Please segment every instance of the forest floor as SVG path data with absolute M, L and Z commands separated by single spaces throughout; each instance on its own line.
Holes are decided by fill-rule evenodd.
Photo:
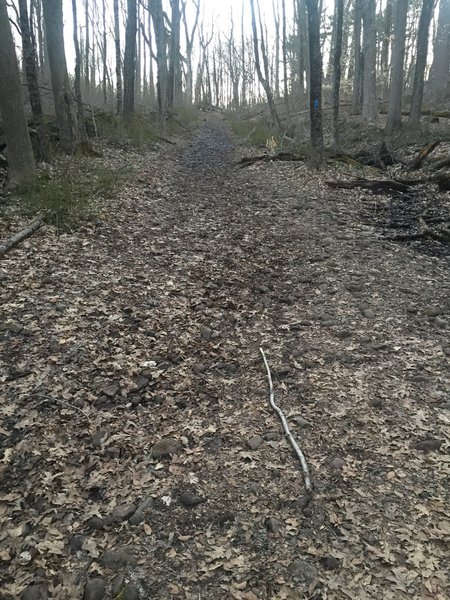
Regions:
M 222 115 L 210 114 L 192 136 L 145 155 L 111 149 L 104 158 L 119 169 L 132 162 L 136 174 L 117 197 L 105 202 L 100 218 L 71 233 L 57 234 L 47 226 L 11 252 L 0 262 L 0 383 L 1 389 L 0 598 L 100 600 L 104 598 L 154 600 L 412 599 L 444 600 L 450 596 L 449 538 L 450 408 L 450 256 L 437 241 L 396 242 L 386 239 L 377 224 L 392 208 L 391 198 L 357 190 L 330 190 L 324 181 L 349 176 L 350 167 L 329 166 L 317 174 L 301 163 L 259 163 L 242 170 L 234 164 L 248 150 L 235 146 Z M 268 381 L 259 348 L 263 347 L 273 374 L 275 395 L 310 466 L 314 488 L 311 499 L 306 494 L 300 466 L 269 403 Z M 6 238 L 22 224 L 19 218 L 0 225 L 0 239 Z M 449 194 L 434 192 L 426 201 L 449 208 Z

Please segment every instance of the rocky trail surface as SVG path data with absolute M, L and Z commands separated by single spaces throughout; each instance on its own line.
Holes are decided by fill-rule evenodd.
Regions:
M 76 232 L 55 236 L 47 227 L 12 252 L 0 263 L 0 388 L 1 392 L 0 599 L 219 600 L 347 599 L 444 599 L 449 597 L 449 420 L 450 293 L 449 258 L 424 251 L 420 243 L 400 244 L 385 240 L 366 217 L 382 205 L 367 192 L 328 189 L 323 180 L 343 175 L 332 170 L 312 174 L 303 164 L 263 163 L 242 170 L 235 166 L 239 153 L 221 116 L 211 114 L 191 138 L 145 156 L 117 153 L 110 159 L 137 164 L 134 180 L 113 200 L 106 202 L 101 218 Z M 266 351 L 274 382 L 275 395 L 310 465 L 314 489 L 311 500 L 306 494 L 299 462 L 283 435 L 280 421 L 269 405 L 268 383 L 259 348 Z

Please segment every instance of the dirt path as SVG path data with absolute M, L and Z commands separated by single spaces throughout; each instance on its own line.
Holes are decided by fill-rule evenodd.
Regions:
M 225 599 L 448 598 L 448 543 L 450 532 L 448 479 L 449 471 L 449 259 L 420 253 L 419 246 L 401 246 L 383 240 L 363 216 L 373 207 L 373 197 L 348 191 L 330 192 L 322 182 L 338 173 L 311 174 L 303 165 L 263 164 L 243 170 L 233 167 L 237 155 L 221 116 L 212 115 L 183 145 L 141 158 L 135 182 L 106 209 L 100 223 L 58 239 L 39 234 L 2 262 L 1 371 L 4 457 L 2 467 L 0 558 L 3 562 L 1 598 L 12 599 L 28 588 L 24 598 L 81 598 L 87 582 L 86 599 L 115 598 L 210 600 Z M 267 381 L 258 346 L 264 346 L 272 369 L 277 396 L 310 463 L 315 491 L 308 505 L 299 464 L 281 433 L 281 425 L 269 407 Z

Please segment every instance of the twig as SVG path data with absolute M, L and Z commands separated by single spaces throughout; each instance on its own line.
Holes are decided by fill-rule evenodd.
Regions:
M 39 397 L 44 399 L 35 407 L 37 408 L 43 404 L 47 401 L 53 401 L 59 403 L 64 406 L 70 409 L 75 410 L 82 414 L 87 420 L 90 424 L 91 422 L 90 417 L 83 410 L 78 407 L 72 405 L 52 396 L 42 395 L 44 394 L 39 394 Z
M 269 391 L 270 393 L 269 400 L 272 407 L 277 413 L 282 423 L 285 434 L 292 446 L 300 461 L 303 473 L 304 483 L 305 481 L 305 487 L 308 493 L 311 493 L 312 488 L 309 470 L 304 454 L 298 445 L 291 432 L 286 419 L 282 411 L 275 402 L 272 378 L 270 368 L 265 355 L 264 351 L 260 346 L 260 350 L 266 368 L 269 385 Z

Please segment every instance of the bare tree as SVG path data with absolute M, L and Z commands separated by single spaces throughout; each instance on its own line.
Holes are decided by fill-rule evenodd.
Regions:
M 341 63 L 342 47 L 343 25 L 344 0 L 335 0 L 335 38 L 333 62 L 333 122 L 334 144 L 338 149 L 340 145 L 339 114 L 340 90 L 341 78 Z
M 0 87 L 0 107 L 5 133 L 7 148 L 9 184 L 14 187 L 25 188 L 31 185 L 35 178 L 35 165 L 23 102 L 19 72 L 16 53 L 8 16 L 6 0 L 0 0 L 0 37 L 1 41 L 0 48 L 0 79 L 2 83 Z
M 167 34 L 164 21 L 164 14 L 161 0 L 153 0 L 149 5 L 153 20 L 157 57 L 157 92 L 158 108 L 160 116 L 164 116 L 167 109 L 167 82 L 168 78 L 167 65 Z
M 63 25 L 62 0 L 42 0 L 48 53 L 56 118 L 60 136 L 60 146 L 68 154 L 73 154 L 78 144 L 78 126 L 73 105 L 72 93 L 69 81 L 65 52 Z
M 181 21 L 180 0 L 170 0 L 171 12 L 171 25 L 169 62 L 168 85 L 167 98 L 168 96 L 168 107 L 171 111 L 176 104 L 181 101 L 181 89 L 182 85 L 181 76 L 180 47 L 180 27 Z
M 433 9 L 437 0 L 423 0 L 422 8 L 420 16 L 417 42 L 417 46 L 411 107 L 408 123 L 408 127 L 414 127 L 419 124 L 421 116 L 424 87 L 424 79 L 428 50 L 428 42 L 429 30 Z
M 450 95 L 450 0 L 441 0 L 440 5 L 437 29 L 433 50 L 433 60 L 429 78 L 429 85 L 431 97 L 435 100 L 442 100 Z
M 362 106 L 362 115 L 365 120 L 370 121 L 376 121 L 378 116 L 377 106 L 376 85 L 376 0 L 362 0 L 362 4 L 363 10 L 362 14 L 363 22 L 363 71 Z
M 193 56 L 193 49 L 195 33 L 197 29 L 198 25 L 200 10 L 200 0 L 192 0 L 195 7 L 195 16 L 192 28 L 189 31 L 186 12 L 186 0 L 184 0 L 182 6 L 182 13 L 185 35 L 186 57 L 186 93 L 187 102 L 191 105 L 193 97 L 193 66 L 192 62 Z
M 136 51 L 137 17 L 137 7 L 136 0 L 127 0 L 127 15 L 124 58 L 123 76 L 124 86 L 123 117 L 125 123 L 130 124 L 134 116 L 135 92 Z
M 272 90 L 269 83 L 268 74 L 268 63 L 267 54 L 265 47 L 264 40 L 261 39 L 262 48 L 261 52 L 265 69 L 265 74 L 264 76 L 261 68 L 259 44 L 256 22 L 256 18 L 254 0 L 250 0 L 252 20 L 253 41 L 255 60 L 255 66 L 259 80 L 266 94 L 267 99 L 272 119 L 275 126 L 278 131 L 281 131 L 281 123 L 276 109 Z M 261 25 L 261 16 L 259 12 L 260 23 Z
M 391 82 L 389 92 L 389 99 L 387 121 L 387 127 L 388 131 L 397 131 L 402 125 L 401 115 L 404 74 L 404 65 L 407 17 L 408 7 L 408 0 L 397 0 L 395 4 L 393 18 L 393 35 L 394 33 L 391 62 Z
M 361 42 L 362 20 L 362 0 L 355 0 L 354 7 L 353 45 L 353 63 L 354 67 L 353 84 L 352 107 L 352 114 L 357 115 L 361 114 L 362 106 L 362 59 Z
M 39 159 L 46 161 L 50 160 L 50 150 L 48 137 L 45 125 L 39 87 L 36 56 L 36 49 L 33 42 L 28 14 L 27 0 L 19 0 L 19 9 L 22 46 L 30 103 L 32 111 L 34 124 L 37 135 L 37 149 Z
M 320 31 L 320 14 L 317 0 L 306 0 L 306 4 L 308 16 L 309 42 L 310 70 L 310 120 L 312 153 L 311 158 L 311 165 L 318 168 L 323 162 L 324 147 L 323 142 L 322 105 L 322 61 Z
M 114 0 L 113 8 L 114 10 L 114 31 L 115 53 L 116 90 L 116 111 L 119 116 L 122 112 L 122 70 L 121 51 L 120 32 L 119 9 L 119 0 Z
M 77 0 L 72 0 L 73 33 L 73 37 L 75 52 L 75 71 L 74 84 L 78 118 L 78 123 L 81 146 L 84 151 L 88 149 L 89 145 L 84 116 L 83 104 L 81 90 L 81 58 L 80 47 L 78 37 L 78 25 L 77 4 Z

